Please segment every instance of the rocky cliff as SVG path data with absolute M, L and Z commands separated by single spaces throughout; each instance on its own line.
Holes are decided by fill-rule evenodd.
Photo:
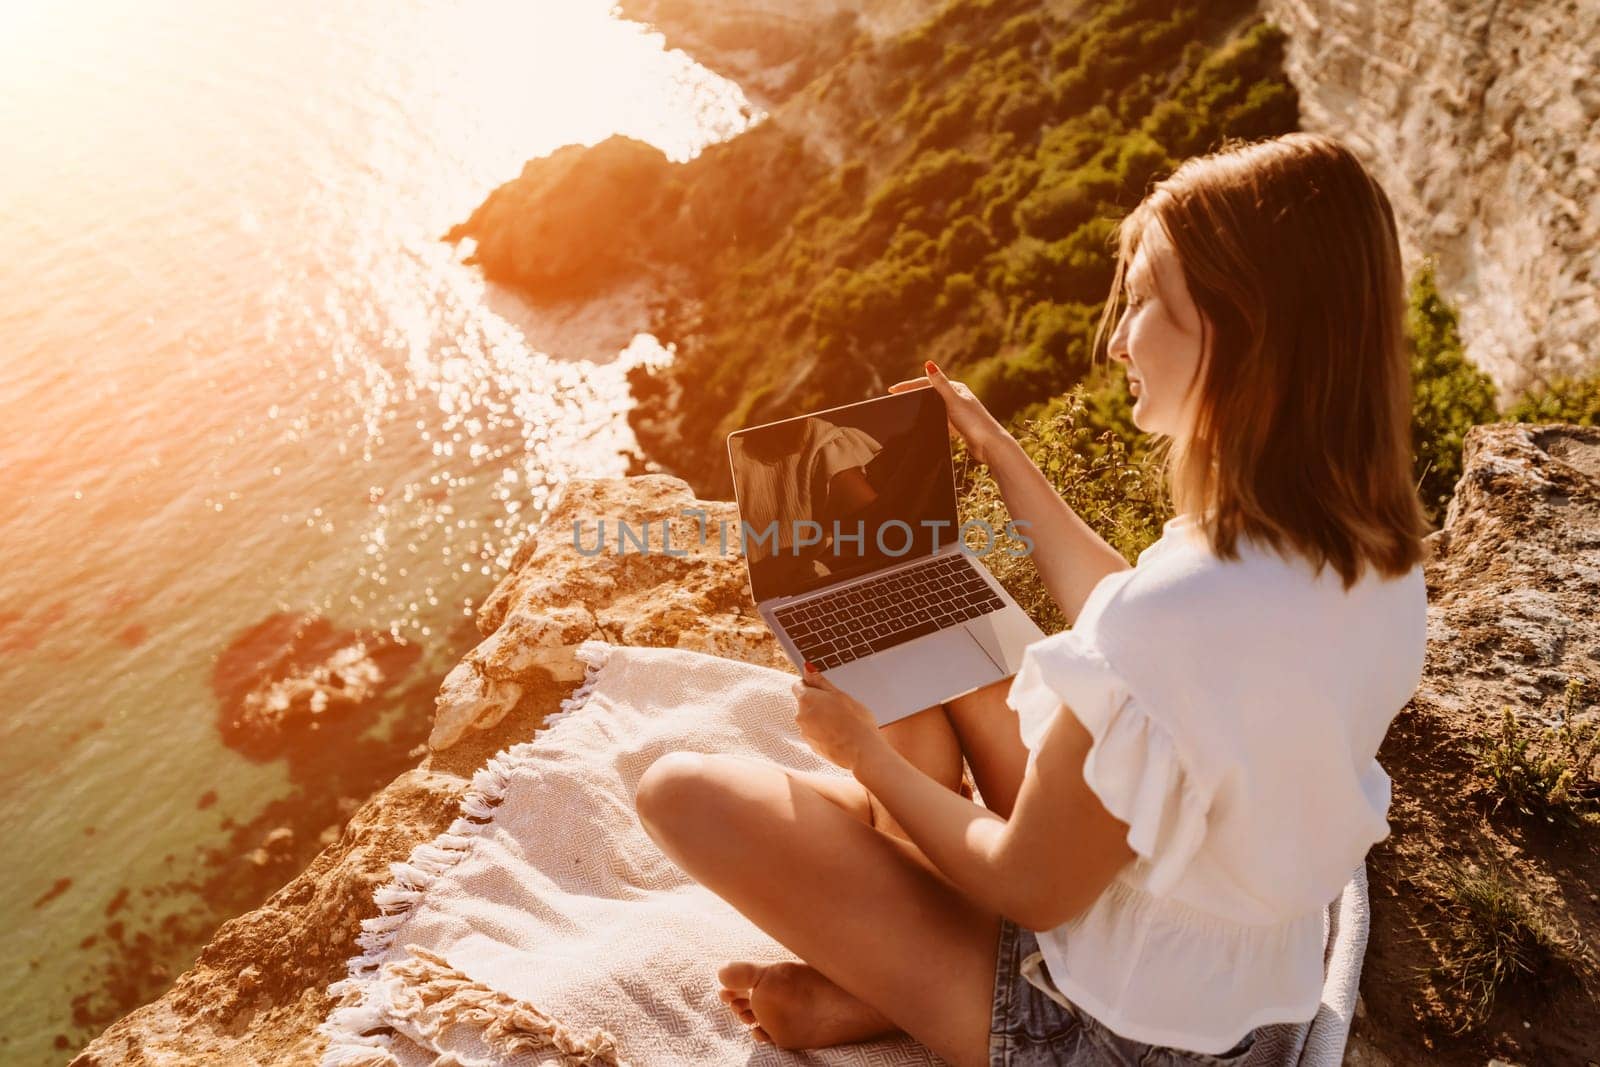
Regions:
M 1423 685 L 1396 721 L 1379 757 L 1394 779 L 1393 834 L 1369 857 L 1375 915 L 1350 1063 L 1480 1063 L 1495 1055 L 1520 1063 L 1577 1063 L 1599 1059 L 1600 1010 L 1581 986 L 1596 973 L 1584 954 L 1502 994 L 1487 1025 L 1465 1039 L 1448 1034 L 1455 1003 L 1447 980 L 1417 974 L 1453 965 L 1456 941 L 1439 927 L 1457 905 L 1442 886 L 1441 863 L 1501 861 L 1538 901 L 1548 925 L 1573 945 L 1593 944 L 1600 929 L 1600 853 L 1593 828 L 1578 830 L 1497 814 L 1471 751 L 1505 704 L 1530 723 L 1540 718 L 1570 677 L 1600 674 L 1600 429 L 1499 425 L 1474 428 L 1467 438 L 1466 472 L 1445 528 L 1429 540 L 1430 647 Z M 737 522 L 732 504 L 694 499 L 683 481 L 664 475 L 572 482 L 476 618 L 484 640 L 450 675 L 440 692 L 429 756 L 368 801 L 310 867 L 257 910 L 228 922 L 166 995 L 113 1025 L 74 1061 L 79 1067 L 131 1063 L 280 1064 L 314 1062 L 320 1050 L 315 1028 L 331 1005 L 324 987 L 341 976 L 388 865 L 448 825 L 474 770 L 496 751 L 529 735 L 583 677 L 571 650 L 584 639 L 690 648 L 787 669 L 787 663 L 753 609 L 741 559 L 718 554 L 717 521 Z M 648 530 L 649 554 L 616 552 L 614 522 Z M 612 532 L 600 556 L 583 556 L 574 548 L 574 520 L 588 549 L 602 517 Z M 694 508 L 703 509 L 710 535 L 701 546 Z M 680 556 L 662 553 L 664 527 Z M 1582 714 L 1597 714 L 1590 689 Z
M 814 0 L 803 5 L 777 0 L 726 0 L 710 3 L 699 0 L 622 0 L 616 5 L 624 17 L 645 23 L 662 32 L 667 46 L 685 51 L 706 67 L 736 82 L 751 101 L 768 110 L 788 99 L 841 55 L 859 32 L 878 39 L 905 30 L 938 8 L 940 0 Z
M 1373 169 L 1394 202 L 1409 270 L 1421 255 L 1437 255 L 1441 290 L 1460 310 L 1469 355 L 1506 393 L 1597 367 L 1592 339 L 1600 325 L 1600 111 L 1600 6 L 1590 0 L 1392 0 L 1382 3 L 1350 3 L 1343 0 L 1264 0 L 1263 9 L 1289 35 L 1285 69 L 1299 91 L 1302 126 L 1347 140 Z
M 470 216 L 447 232 L 445 240 L 476 242 L 468 259 L 493 279 L 539 303 L 590 298 L 639 281 L 671 291 L 684 290 L 689 269 L 734 247 L 763 247 L 789 221 L 805 188 L 841 160 L 851 146 L 840 139 L 846 124 L 813 93 L 801 99 L 799 92 L 861 44 L 903 30 L 939 7 L 938 0 L 837 0 L 798 6 L 758 0 L 706 4 L 674 0 L 623 0 L 619 12 L 660 30 L 669 46 L 683 48 L 704 65 L 738 82 L 746 95 L 771 113 L 739 137 L 713 144 L 691 160 L 673 163 L 656 147 L 618 134 L 593 146 L 570 145 L 526 163 L 520 175 L 496 188 Z
M 529 735 L 583 678 L 583 668 L 571 649 L 591 636 L 625 644 L 681 646 L 777 667 L 787 664 L 750 602 L 742 558 L 718 555 L 717 521 L 738 522 L 732 503 L 696 501 L 679 480 L 659 474 L 626 479 L 579 481 L 566 486 L 542 528 L 525 542 L 509 571 L 476 615 L 483 641 L 447 678 L 438 697 L 430 754 L 373 797 L 351 817 L 341 837 L 263 906 L 224 925 L 167 994 L 111 1026 L 73 1061 L 79 1067 L 128 1063 L 262 1065 L 316 1063 L 321 1041 L 313 1031 L 332 1003 L 323 989 L 343 975 L 363 918 L 374 914 L 372 892 L 391 877 L 388 866 L 449 825 L 475 769 L 498 750 Z M 604 518 L 610 540 L 620 519 L 637 532 L 647 524 L 651 554 L 606 552 L 588 559 L 574 550 L 573 521 L 583 522 L 583 545 L 593 547 L 596 521 Z M 697 544 L 698 523 L 680 512 L 691 507 L 705 508 L 710 535 L 707 546 Z M 685 557 L 661 553 L 661 522 L 670 522 L 672 551 L 689 550 Z

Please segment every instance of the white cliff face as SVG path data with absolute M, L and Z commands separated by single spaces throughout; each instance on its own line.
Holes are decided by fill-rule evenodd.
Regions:
M 1345 140 L 1379 178 L 1395 207 L 1408 272 L 1422 255 L 1436 255 L 1441 292 L 1459 308 L 1467 353 L 1499 385 L 1503 399 L 1562 374 L 1585 373 L 1600 366 L 1600 128 L 1600 0 L 1264 0 L 1262 11 L 1288 33 L 1286 71 L 1300 94 L 1302 126 Z

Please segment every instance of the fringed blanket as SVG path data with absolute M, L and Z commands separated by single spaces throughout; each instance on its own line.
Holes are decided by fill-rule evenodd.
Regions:
M 789 768 L 848 776 L 813 753 L 794 730 L 791 673 L 675 648 L 620 647 L 589 640 L 577 650 L 587 669 L 583 683 L 533 738 L 500 753 L 476 774 L 453 825 L 392 868 L 393 880 L 374 894 L 379 914 L 362 922 L 361 955 L 349 961 L 349 976 L 329 989 L 340 1001 L 321 1028 L 330 1041 L 323 1067 L 453 1067 L 593 1064 L 597 1065 L 940 1064 L 939 1059 L 908 1037 L 795 1053 L 756 1043 L 717 996 L 716 969 L 730 959 L 780 960 L 796 958 L 715 894 L 693 882 L 665 857 L 639 826 L 632 799 L 644 769 L 669 750 L 757 755 Z M 1330 911 L 1329 979 L 1322 1012 L 1271 1062 L 1335 1067 L 1340 1061 L 1353 1007 L 1367 927 L 1364 867 Z

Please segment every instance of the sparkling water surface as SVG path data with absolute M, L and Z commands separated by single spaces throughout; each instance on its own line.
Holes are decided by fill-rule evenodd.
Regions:
M 79 944 L 103 928 L 116 892 L 171 881 L 194 850 L 290 787 L 282 762 L 246 760 L 218 738 L 214 659 L 237 636 L 277 612 L 324 616 L 340 629 L 385 631 L 420 648 L 419 675 L 442 673 L 474 640 L 469 615 L 503 572 L 518 539 L 567 476 L 622 473 L 624 367 L 663 355 L 642 335 L 637 305 L 589 315 L 590 330 L 488 285 L 440 235 L 533 156 L 623 131 L 681 160 L 750 123 L 754 111 L 736 88 L 594 0 L 396 4 L 73 2 L 0 8 L 0 366 L 0 684 L 0 840 L 4 841 L 0 1062 L 60 1063 L 73 995 L 93 982 L 97 956 Z

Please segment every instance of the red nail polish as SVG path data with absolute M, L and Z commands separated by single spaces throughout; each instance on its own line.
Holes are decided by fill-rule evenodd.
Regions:
M 932 372 L 937 372 L 938 370 L 937 366 L 931 359 L 925 361 L 925 370 Z

